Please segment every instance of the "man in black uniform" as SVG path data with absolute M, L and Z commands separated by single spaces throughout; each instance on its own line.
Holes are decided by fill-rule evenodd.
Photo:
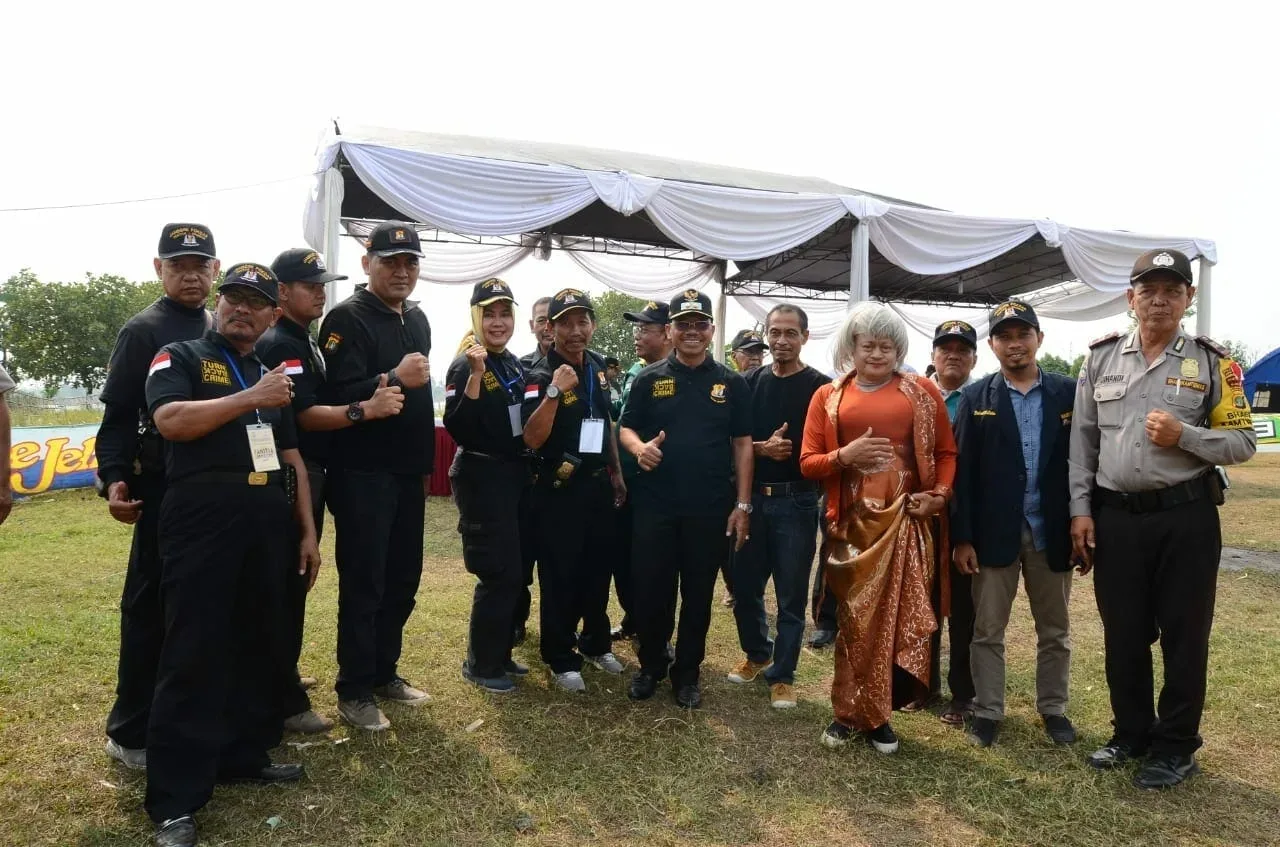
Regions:
M 666 359 L 647 368 L 633 382 L 620 424 L 622 446 L 636 457 L 642 473 L 635 480 L 632 566 L 641 669 L 631 680 L 629 695 L 634 700 L 651 698 L 670 663 L 666 649 L 674 627 L 675 597 L 678 583 L 681 605 L 675 660 L 670 671 L 678 705 L 695 709 L 701 702 L 699 682 L 716 574 L 730 554 L 729 535 L 740 550 L 748 535 L 753 465 L 750 393 L 743 377 L 711 359 L 707 352 L 714 329 L 709 297 L 691 288 L 672 300 L 669 309 L 675 351 Z
M 611 651 L 610 626 L 607 613 L 615 516 L 612 511 L 625 501 L 626 490 L 618 463 L 615 437 L 610 424 L 610 404 L 604 360 L 588 349 L 596 321 L 590 297 L 577 289 L 563 289 L 552 298 L 548 312 L 556 342 L 543 361 L 528 373 L 522 411 L 524 443 L 540 455 L 540 467 L 532 504 L 541 597 L 540 614 L 540 652 L 560 688 L 573 692 L 586 691 L 581 672 L 584 659 L 607 673 L 620 674 L 624 668 Z M 581 636 L 574 639 L 579 621 L 583 624 Z
M 216 780 L 278 782 L 301 778 L 301 765 L 272 765 L 267 752 L 281 736 L 276 695 L 282 688 L 280 628 L 272 619 L 283 599 L 285 569 L 291 564 L 313 583 L 320 564 L 304 465 L 298 452 L 290 403 L 292 387 L 282 365 L 269 372 L 253 352 L 255 343 L 275 318 L 276 280 L 267 267 L 247 262 L 231 267 L 220 286 L 215 308 L 217 329 L 196 340 L 167 345 L 153 358 L 145 387 L 149 411 L 164 439 L 167 491 L 160 509 L 161 595 L 165 630 L 148 735 L 146 811 L 157 824 L 155 843 L 161 847 L 186 847 L 197 843 L 193 814 L 210 800 Z
M 374 701 L 374 696 L 404 705 L 421 705 L 431 698 L 398 675 L 403 629 L 413 609 L 422 569 L 425 498 L 434 458 L 434 410 L 428 362 L 432 336 L 428 319 L 416 302 L 407 300 L 416 285 L 421 254 L 419 236 L 411 223 L 383 222 L 370 233 L 362 263 L 369 281 L 326 315 L 319 333 L 328 376 L 320 400 L 329 405 L 345 405 L 369 398 L 383 383 L 403 388 L 404 403 L 399 415 L 334 433 L 329 465 L 327 502 L 335 520 L 337 566 L 339 571 L 338 680 L 339 714 L 351 725 L 373 731 L 388 729 L 390 723 Z
M 146 769 L 145 745 L 164 624 L 160 606 L 160 566 L 158 530 L 161 502 L 165 493 L 163 443 L 148 414 L 145 393 L 148 366 L 165 344 L 199 338 L 213 325 L 205 304 L 219 267 L 212 232 L 201 224 L 173 223 L 163 227 L 154 268 L 163 285 L 164 296 L 125 323 L 118 336 L 101 396 L 105 408 L 96 443 L 100 489 L 115 520 L 135 526 L 121 601 L 120 643 L 116 699 L 107 721 L 107 754 L 131 768 Z
M 535 549 L 536 530 L 532 521 L 532 503 L 533 489 L 528 489 L 521 502 L 521 536 L 524 588 L 517 601 L 516 625 L 512 643 L 517 646 L 525 642 L 526 630 L 532 600 L 531 591 L 537 559 Z M 537 343 L 536 349 L 518 359 L 527 372 L 531 370 L 544 359 L 554 343 L 554 334 L 547 316 L 552 297 L 541 297 L 533 303 L 529 325 Z
M 533 303 L 529 325 L 537 344 L 534 350 L 520 357 L 521 364 L 528 370 L 533 368 L 544 359 L 554 343 L 554 334 L 548 316 L 548 311 L 552 298 L 547 296 L 538 299 Z
M 325 498 L 325 469 L 331 431 L 398 414 L 404 401 L 400 387 L 382 384 L 365 400 L 337 406 L 319 405 L 319 394 L 324 382 L 325 364 L 318 345 L 309 333 L 310 325 L 323 314 L 326 283 L 348 278 L 326 270 L 321 254 L 308 248 L 294 248 L 281 253 L 270 267 L 278 280 L 280 319 L 257 343 L 257 354 L 270 369 L 284 363 L 286 375 L 294 381 L 293 409 L 298 429 L 298 447 L 307 469 L 317 540 L 322 536 Z M 288 685 L 282 709 L 285 731 L 305 733 L 322 733 L 333 727 L 333 721 L 313 712 L 304 681 L 298 678 L 296 685 Z M 295 677 L 303 642 L 307 581 L 297 574 L 287 576 L 288 609 L 283 616 Z

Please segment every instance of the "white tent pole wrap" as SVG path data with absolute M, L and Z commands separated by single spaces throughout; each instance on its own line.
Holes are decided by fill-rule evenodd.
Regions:
M 1196 297 L 1197 303 L 1196 329 L 1197 335 L 1211 336 L 1211 271 L 1212 265 L 1204 255 L 1198 258 L 1199 274 Z
M 341 211 L 345 190 L 342 174 L 336 167 L 329 167 L 323 175 L 324 188 L 323 237 L 322 253 L 327 266 L 334 269 L 338 268 Z M 337 282 L 328 282 L 326 286 L 326 311 L 338 302 Z
M 725 346 L 725 324 L 727 320 L 727 298 L 725 281 L 727 266 L 726 262 L 722 261 L 715 264 L 714 279 L 717 291 L 717 297 L 715 307 L 715 327 L 713 341 L 714 358 L 719 362 L 724 363 L 726 359 Z
M 860 219 L 854 227 L 852 237 L 849 294 L 849 306 L 870 299 L 870 239 L 868 227 Z

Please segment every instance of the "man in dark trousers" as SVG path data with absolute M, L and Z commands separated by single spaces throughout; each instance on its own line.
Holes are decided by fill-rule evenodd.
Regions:
M 532 496 L 540 595 L 540 652 L 560 688 L 570 692 L 586 691 L 581 671 L 584 661 L 608 673 L 621 674 L 624 668 L 612 652 L 607 606 L 614 545 L 615 509 L 625 501 L 626 489 L 618 463 L 616 442 L 610 419 L 610 402 L 604 359 L 588 349 L 595 326 L 595 313 L 589 295 L 577 289 L 563 289 L 552 298 L 548 312 L 555 339 L 554 347 L 527 375 L 522 411 L 524 444 L 539 454 L 539 468 Z
M 107 754 L 131 769 L 146 769 L 145 744 L 163 632 L 163 619 L 160 606 L 160 564 L 158 531 L 161 502 L 165 492 L 163 442 L 148 413 L 145 392 L 148 368 L 158 351 L 168 343 L 200 338 L 213 324 L 205 305 L 213 282 L 220 268 L 211 231 L 203 224 L 173 223 L 163 227 L 153 265 L 163 285 L 164 296 L 129 320 L 119 332 L 100 399 L 105 408 L 96 443 L 99 484 L 112 518 L 135 527 L 121 601 L 120 642 L 115 702 L 107 720 Z
M 325 467 L 328 459 L 330 432 L 398 414 L 404 401 L 400 387 L 380 385 L 368 399 L 344 405 L 320 406 L 319 397 L 325 381 L 325 364 L 318 345 L 308 332 L 313 322 L 324 313 L 326 283 L 348 278 L 327 270 L 320 254 L 308 248 L 294 248 L 281 253 L 270 267 L 278 280 L 280 318 L 257 343 L 257 354 L 269 369 L 283 364 L 295 387 L 292 405 L 298 431 L 298 448 L 306 466 L 317 538 L 322 537 L 325 497 Z M 324 732 L 333 727 L 333 721 L 313 711 L 306 689 L 310 684 L 300 679 L 287 687 L 282 711 L 285 731 L 304 733 Z M 303 642 L 307 581 L 293 572 L 286 576 L 288 608 L 282 619 L 291 656 L 287 670 L 295 676 Z
M 164 439 L 167 491 L 160 511 L 161 595 L 165 629 L 148 735 L 146 810 L 157 826 L 156 847 L 190 847 L 198 842 L 193 815 L 209 801 L 217 781 L 284 782 L 301 778 L 301 765 L 272 764 L 267 752 L 281 738 L 277 694 L 281 688 L 282 630 L 274 619 L 283 600 L 285 571 L 291 567 L 313 584 L 320 564 L 305 468 L 298 452 L 290 401 L 294 389 L 283 364 L 269 371 L 254 353 L 254 345 L 276 316 L 277 282 L 267 267 L 247 262 L 231 267 L 219 287 L 215 310 L 217 328 L 199 339 L 167 345 L 152 359 L 146 384 L 147 408 Z
M 532 521 L 532 500 L 534 489 L 529 487 L 522 498 L 520 508 L 522 559 L 524 587 L 517 601 L 516 622 L 512 645 L 519 646 L 524 642 L 532 600 L 531 590 L 537 560 L 534 541 L 536 529 Z M 547 316 L 552 297 L 540 297 L 531 306 L 530 329 L 536 340 L 536 348 L 518 359 L 526 371 L 531 370 L 544 359 L 554 343 L 554 334 Z
M 428 362 L 432 336 L 428 319 L 417 303 L 408 299 L 416 285 L 421 254 L 419 236 L 411 223 L 383 222 L 370 233 L 362 263 L 369 281 L 327 314 L 318 333 L 328 375 L 320 400 L 327 405 L 347 405 L 367 399 L 382 385 L 399 386 L 405 399 L 400 414 L 335 432 L 330 454 L 327 499 L 336 526 L 336 562 L 339 574 L 337 710 L 351 726 L 376 732 L 391 726 L 373 698 L 415 707 L 429 701 L 429 694 L 410 685 L 398 672 L 404 626 L 414 607 L 422 570 L 425 500 L 434 458 L 434 410 Z
M 809 338 L 807 314 L 799 307 L 784 303 L 773 308 L 766 317 L 765 331 L 772 357 L 770 367 L 758 367 L 745 376 L 751 389 L 754 465 L 753 536 L 734 557 L 735 614 L 739 640 L 745 656 L 727 678 L 732 683 L 748 683 L 761 676 L 769 686 L 772 708 L 796 707 L 795 672 L 802 644 L 809 577 L 813 565 L 819 521 L 819 483 L 802 478 L 797 440 L 801 439 L 812 393 L 832 379 L 800 361 L 801 349 Z M 777 601 L 777 640 L 771 641 L 764 602 L 766 586 L 772 577 Z
M 1070 672 L 1069 605 L 1073 566 L 1069 527 L 1067 464 L 1075 386 L 1069 377 L 1040 370 L 1035 357 L 1043 338 L 1033 307 L 1018 301 L 1005 301 L 991 312 L 989 346 L 1000 362 L 1000 370 L 964 388 L 955 416 L 959 455 L 951 531 L 956 569 L 971 576 L 975 621 L 970 653 L 977 702 L 967 735 L 973 744 L 987 748 L 995 742 L 1005 713 L 1005 633 L 1021 574 L 1037 633 L 1036 707 L 1050 740 L 1062 744 L 1074 742 L 1076 733 L 1066 713 Z
M 673 299 L 669 307 L 674 353 L 642 371 L 634 381 L 620 424 L 622 445 L 635 456 L 641 471 L 631 494 L 635 506 L 632 562 L 641 669 L 631 680 L 628 694 L 635 701 L 652 697 L 660 680 L 670 674 L 677 704 L 686 709 L 701 705 L 700 668 L 704 656 L 716 575 L 729 556 L 731 543 L 739 550 L 748 537 L 753 463 L 750 391 L 744 378 L 711 358 L 708 352 L 714 330 L 710 298 L 691 288 Z M 666 647 L 673 633 L 677 589 L 681 602 L 675 660 L 671 662 Z
M 1221 480 L 1214 466 L 1245 462 L 1256 453 L 1256 437 L 1239 367 L 1221 345 L 1203 336 L 1192 338 L 1179 325 L 1196 292 L 1189 257 L 1174 249 L 1157 249 L 1139 256 L 1132 270 L 1127 300 L 1137 319 L 1137 328 L 1129 334 L 1114 333 L 1093 343 L 1080 376 L 1070 450 L 1071 534 L 1076 555 L 1095 562 L 1095 596 L 1103 624 L 1107 680 L 1114 719 L 1113 738 L 1088 758 L 1091 766 L 1107 770 L 1148 755 L 1133 782 L 1148 791 L 1176 786 L 1199 771 L 1194 754 L 1203 742 L 1198 730 L 1205 702 L 1208 652 L 1221 550 L 1219 507 L 1225 500 Z M 1151 645 L 1159 639 L 1163 660 L 1163 687 L 1155 703 Z

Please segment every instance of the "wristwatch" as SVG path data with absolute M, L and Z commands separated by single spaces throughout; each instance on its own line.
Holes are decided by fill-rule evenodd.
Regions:
M 737 509 L 749 515 L 753 510 L 753 505 L 749 502 L 738 502 L 735 504 Z
M 561 397 L 562 393 L 558 386 L 554 384 L 549 384 L 546 390 L 546 399 L 557 400 Z
M 363 408 L 359 402 L 354 402 L 349 405 L 346 410 L 346 416 L 350 421 L 354 423 L 362 421 L 365 417 L 365 413 Z

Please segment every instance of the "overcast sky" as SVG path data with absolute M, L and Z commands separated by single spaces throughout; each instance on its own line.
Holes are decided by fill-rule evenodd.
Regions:
M 1280 344 L 1274 204 L 1280 190 L 1275 36 L 1245 4 L 1159 3 L 787 4 L 685 3 L 285 3 L 18 5 L 6 10 L 0 145 L 5 169 L 0 209 L 82 204 L 256 186 L 171 200 L 61 210 L 0 212 L 0 279 L 28 266 L 45 279 L 75 279 L 87 271 L 147 279 L 162 223 L 190 219 L 212 227 L 223 261 L 269 261 L 283 248 L 302 245 L 301 220 L 318 138 L 328 121 L 598 146 L 803 175 L 971 214 L 1052 218 L 1070 225 L 1211 238 L 1218 243 L 1212 333 L 1264 352 Z M 432 369 L 441 374 L 466 323 L 466 291 L 432 291 L 428 311 L 438 336 Z M 567 283 L 597 288 L 564 259 L 526 263 L 507 275 L 524 304 Z M 1095 325 L 1046 322 L 1045 350 L 1065 355 L 1082 351 L 1089 338 L 1125 324 L 1123 316 Z M 358 275 L 358 256 L 348 248 L 339 267 Z M 920 338 L 909 361 L 922 368 L 927 342 Z M 748 323 L 744 311 L 732 309 L 728 332 Z

